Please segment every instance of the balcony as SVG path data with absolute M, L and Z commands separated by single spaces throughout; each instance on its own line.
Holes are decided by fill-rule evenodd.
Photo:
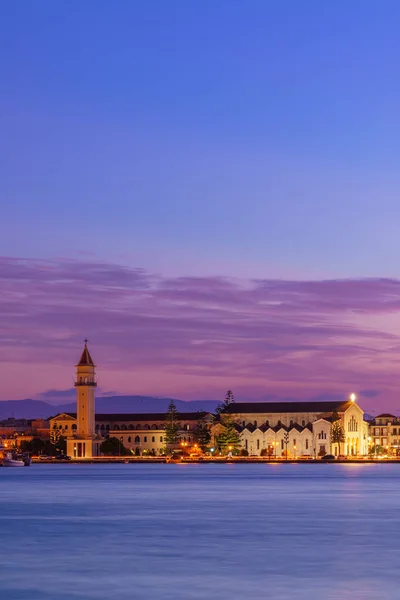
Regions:
M 91 381 L 78 381 L 74 383 L 75 387 L 79 387 L 82 386 L 82 387 L 86 386 L 93 387 L 97 387 L 97 382 Z

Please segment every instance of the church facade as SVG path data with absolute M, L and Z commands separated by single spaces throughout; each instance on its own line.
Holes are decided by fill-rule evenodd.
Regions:
M 251 455 L 258 455 L 300 457 L 321 457 L 327 454 L 351 456 L 368 455 L 368 424 L 364 419 L 364 410 L 354 401 L 318 402 L 280 402 L 234 403 L 229 406 L 226 413 L 234 422 L 241 439 L 241 446 Z M 344 437 L 341 443 L 332 443 L 332 422 L 336 419 L 340 422 Z M 221 425 L 215 425 L 214 436 L 216 436 Z
M 368 424 L 364 419 L 364 412 L 353 397 L 353 401 L 305 402 L 232 403 L 220 418 L 207 412 L 179 413 L 181 426 L 180 437 L 182 445 L 190 447 L 196 443 L 196 429 L 199 422 L 211 431 L 211 444 L 217 449 L 217 438 L 224 428 L 224 418 L 230 418 L 240 436 L 240 447 L 252 456 L 288 457 L 295 458 L 305 457 L 316 458 L 329 454 L 351 456 L 368 455 Z M 165 414 L 150 413 L 144 414 L 95 414 L 96 369 L 85 339 L 85 345 L 80 359 L 76 367 L 76 413 L 60 413 L 50 420 L 50 434 L 53 440 L 61 435 L 67 439 L 67 454 L 73 458 L 92 458 L 100 455 L 100 444 L 108 437 L 115 437 L 135 455 L 153 454 L 158 455 L 165 453 Z M 332 426 L 334 421 L 340 421 L 343 437 L 341 444 L 332 442 Z

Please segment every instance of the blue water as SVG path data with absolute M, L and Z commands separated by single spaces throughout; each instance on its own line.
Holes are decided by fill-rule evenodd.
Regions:
M 35 465 L 22 469 L 0 469 L 0 598 L 7 600 L 177 600 L 199 599 L 237 600 L 269 598 L 275 600 L 399 599 L 400 510 L 400 465 L 338 465 L 197 464 L 67 465 Z

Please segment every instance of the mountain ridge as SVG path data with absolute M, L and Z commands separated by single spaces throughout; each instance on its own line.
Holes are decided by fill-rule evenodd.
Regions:
M 168 398 L 159 398 L 148 396 L 139 396 L 133 395 L 121 396 L 107 396 L 96 398 L 96 412 L 101 413 L 149 413 L 166 412 L 169 404 L 172 399 L 179 412 L 196 412 L 200 410 L 204 410 L 208 412 L 214 412 L 219 402 L 215 400 L 204 400 L 186 401 Z M 76 401 L 63 404 L 54 405 L 41 400 L 27 399 L 22 400 L 6 400 L 0 401 L 0 419 L 14 418 L 21 419 L 47 418 L 62 412 L 76 412 Z

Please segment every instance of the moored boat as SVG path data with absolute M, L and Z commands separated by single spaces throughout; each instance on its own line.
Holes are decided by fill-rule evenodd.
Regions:
M 5 456 L 2 461 L 2 466 L 5 467 L 21 467 L 28 466 L 27 464 L 26 466 L 24 459 L 22 458 L 13 457 L 13 454 L 10 452 L 5 455 Z

